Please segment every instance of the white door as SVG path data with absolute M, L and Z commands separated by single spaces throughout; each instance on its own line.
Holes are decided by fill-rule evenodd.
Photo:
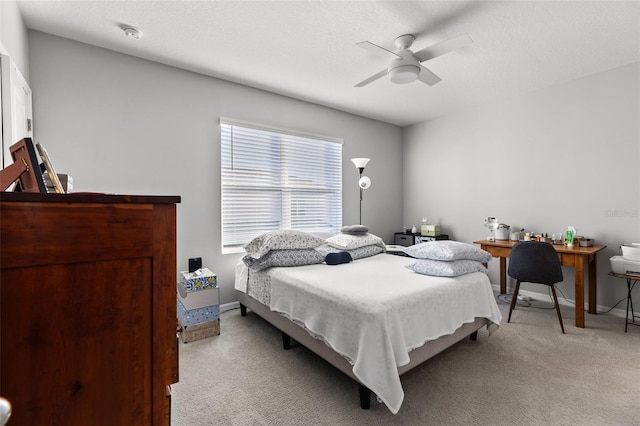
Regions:
M 0 55 L 1 77 L 1 88 L 0 95 L 2 98 L 2 167 L 6 167 L 13 162 L 10 155 L 9 147 L 25 137 L 33 137 L 32 100 L 32 91 L 23 76 L 9 56 L 5 55 Z

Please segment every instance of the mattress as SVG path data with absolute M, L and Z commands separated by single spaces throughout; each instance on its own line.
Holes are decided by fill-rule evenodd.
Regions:
M 270 307 L 271 295 L 271 278 L 269 274 L 270 269 L 258 271 L 251 270 L 244 265 L 245 264 L 241 262 L 236 265 L 235 280 L 235 289 L 239 290 L 263 304 Z
M 340 265 L 319 264 L 296 267 L 270 268 L 258 274 L 238 266 L 236 288 L 261 301 L 267 301 L 270 308 L 306 328 L 311 334 L 320 338 L 352 364 L 354 376 L 383 401 L 393 413 L 397 413 L 404 397 L 397 368 L 410 362 L 410 351 L 442 336 L 451 334 L 462 325 L 474 321 L 476 317 L 486 318 L 496 327 L 502 318 L 487 275 L 481 271 L 452 278 L 434 277 L 415 273 L 404 267 L 413 259 L 393 255 L 382 254 Z

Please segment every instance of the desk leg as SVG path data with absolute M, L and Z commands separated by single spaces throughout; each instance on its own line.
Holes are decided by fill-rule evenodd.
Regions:
M 500 265 L 500 294 L 506 294 L 506 258 L 504 257 L 499 257 Z
M 628 289 L 627 304 L 625 322 L 625 333 L 627 332 L 627 328 L 629 324 L 636 325 L 640 325 L 640 323 L 635 322 L 636 317 L 633 306 L 632 293 L 633 289 L 639 280 L 632 279 L 630 278 L 626 278 Z M 631 316 L 632 322 L 629 322 L 629 309 L 631 309 Z
M 597 314 L 597 284 L 596 261 L 595 256 L 591 256 L 588 260 L 588 274 L 589 296 L 589 314 Z
M 575 327 L 585 328 L 584 315 L 584 256 L 576 256 L 575 275 Z

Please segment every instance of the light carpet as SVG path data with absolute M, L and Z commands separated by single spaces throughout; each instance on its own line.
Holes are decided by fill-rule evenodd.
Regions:
M 180 381 L 172 386 L 172 426 L 232 425 L 640 425 L 640 327 L 629 326 L 628 332 L 624 333 L 624 318 L 604 314 L 594 315 L 586 314 L 586 329 L 575 328 L 572 307 L 561 307 L 567 335 L 562 333 L 555 313 L 546 302 L 533 302 L 531 307 L 516 307 L 510 324 L 506 322 L 509 307 L 499 298 L 499 304 L 504 319 L 499 329 L 489 337 L 486 329 L 480 330 L 477 341 L 465 340 L 402 376 L 405 398 L 400 411 L 395 416 L 372 396 L 371 410 L 360 410 L 357 384 L 299 344 L 284 351 L 280 333 L 269 324 L 250 311 L 247 317 L 241 317 L 239 309 L 221 314 L 221 335 L 186 344 L 180 343 Z

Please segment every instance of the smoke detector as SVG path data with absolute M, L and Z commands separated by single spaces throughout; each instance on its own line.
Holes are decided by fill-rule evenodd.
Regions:
M 126 25 L 122 27 L 122 29 L 127 37 L 137 40 L 141 39 L 143 34 L 140 30 L 132 26 Z

